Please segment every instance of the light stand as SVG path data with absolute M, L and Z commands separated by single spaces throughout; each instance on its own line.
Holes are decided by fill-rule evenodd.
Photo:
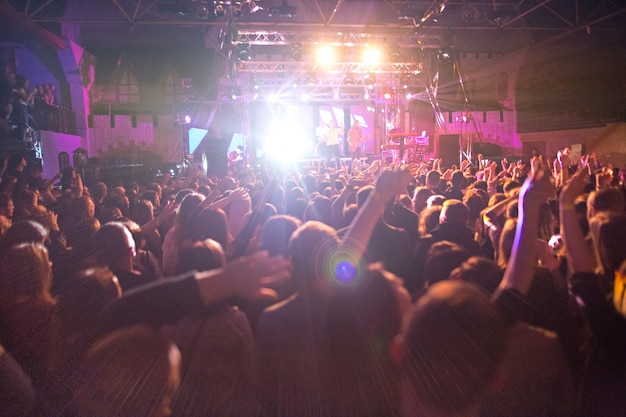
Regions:
M 177 123 L 181 126 L 182 132 L 182 154 L 181 159 L 177 162 L 178 172 L 178 178 L 182 178 L 184 172 L 184 178 L 188 180 L 190 171 L 196 171 L 191 160 L 188 157 L 189 130 L 187 127 L 191 120 L 190 115 L 182 115 L 182 117 L 177 117 Z
M 466 149 L 463 149 L 463 135 L 464 131 L 463 126 L 473 121 L 472 115 L 468 113 L 463 113 L 463 115 L 457 118 L 457 122 L 461 122 L 461 128 L 459 138 L 459 170 L 463 165 L 463 160 L 464 158 L 471 162 L 472 160 L 472 141 L 471 134 L 468 133 L 467 141 L 466 145 Z

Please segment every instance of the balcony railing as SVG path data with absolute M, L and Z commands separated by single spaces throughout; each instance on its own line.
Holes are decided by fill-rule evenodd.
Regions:
M 37 124 L 38 129 L 43 130 L 71 134 L 76 134 L 76 124 L 75 113 L 70 109 L 62 106 L 50 105 L 43 103 L 37 103 L 31 108 L 32 116 Z

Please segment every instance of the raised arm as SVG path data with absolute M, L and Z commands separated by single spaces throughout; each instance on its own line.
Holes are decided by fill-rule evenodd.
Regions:
M 514 289 L 522 295 L 526 295 L 530 287 L 538 260 L 536 243 L 540 214 L 540 207 L 550 197 L 554 195 L 554 188 L 550 180 L 550 171 L 546 164 L 539 160 L 532 160 L 533 170 L 522 186 L 519 196 L 519 211 L 517 227 L 511 256 L 500 285 L 500 290 Z
M 581 167 L 574 175 L 568 183 L 563 186 L 559 198 L 559 202 L 561 234 L 566 248 L 566 253 L 569 265 L 573 273 L 589 273 L 594 272 L 596 265 L 594 257 L 586 241 L 579 224 L 578 217 L 575 211 L 575 201 L 578 196 L 581 195 L 585 186 L 589 180 L 588 171 L 586 167 Z
M 352 222 L 343 240 L 342 248 L 349 248 L 356 251 L 357 256 L 362 257 L 375 226 L 384 211 L 386 204 L 398 194 L 405 193 L 408 185 L 411 179 L 410 173 L 406 170 L 401 170 L 396 171 L 386 170 L 381 173 L 376 182 L 374 191 L 370 193 L 369 197 Z

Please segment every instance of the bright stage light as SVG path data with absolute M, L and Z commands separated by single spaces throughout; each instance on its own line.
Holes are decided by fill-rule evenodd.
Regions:
M 361 55 L 361 61 L 365 64 L 371 65 L 381 63 L 381 53 L 380 49 L 373 47 L 368 47 L 363 49 Z
M 320 46 L 318 50 L 317 51 L 317 62 L 321 65 L 329 65 L 335 62 L 335 56 L 333 48 L 329 46 Z
M 302 157 L 307 153 L 311 151 L 309 144 L 301 139 L 307 137 L 302 130 L 302 126 L 292 123 L 285 123 L 285 121 L 276 121 L 268 130 L 267 135 L 264 140 L 263 150 L 266 155 L 278 161 L 285 163 L 291 163 Z

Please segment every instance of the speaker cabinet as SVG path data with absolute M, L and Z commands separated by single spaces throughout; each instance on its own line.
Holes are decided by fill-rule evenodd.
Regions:
M 438 149 L 439 153 L 439 157 L 442 161 L 441 166 L 444 170 L 448 168 L 452 165 L 459 165 L 459 141 L 460 139 L 458 134 L 446 134 L 444 135 L 439 135 L 439 145 Z

